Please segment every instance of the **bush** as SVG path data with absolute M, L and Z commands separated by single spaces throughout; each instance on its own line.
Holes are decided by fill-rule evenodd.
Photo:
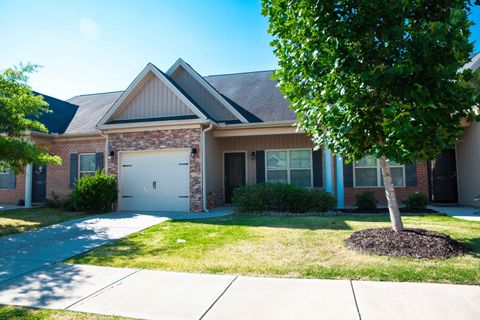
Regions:
M 236 205 L 241 212 L 249 212 L 272 211 L 297 213 L 312 212 L 324 212 L 335 208 L 336 202 L 335 198 L 330 194 L 322 190 L 314 189 L 311 190 L 294 185 L 288 184 L 276 184 L 266 183 L 264 184 L 259 184 L 243 186 L 235 189 L 233 197 L 233 204 Z
M 101 212 L 112 211 L 112 205 L 117 199 L 118 194 L 117 191 L 117 186 L 116 177 L 111 175 L 107 175 L 103 172 L 98 171 L 92 176 L 82 176 L 75 184 L 74 190 L 72 193 L 71 201 L 75 209 L 80 211 Z
M 419 193 L 413 193 L 403 202 L 407 210 L 425 210 L 428 203 L 428 197 L 423 194 Z
M 52 190 L 50 198 L 46 200 L 45 205 L 46 207 L 51 208 L 63 209 L 69 211 L 76 211 L 74 207 L 73 206 L 72 200 L 70 195 L 65 199 L 60 199 Z
M 361 210 L 371 210 L 376 209 L 377 199 L 376 201 L 375 195 L 373 191 L 365 191 L 360 194 L 356 195 L 356 206 Z

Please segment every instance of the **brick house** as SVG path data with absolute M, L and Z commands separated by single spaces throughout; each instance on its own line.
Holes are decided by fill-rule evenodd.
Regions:
M 386 203 L 378 161 L 370 157 L 348 164 L 328 150 L 314 150 L 310 139 L 294 127 L 296 117 L 272 80 L 270 71 L 217 75 L 201 77 L 190 65 L 179 59 L 166 73 L 151 64 L 147 65 L 125 91 L 82 95 L 64 101 L 45 96 L 53 112 L 41 118 L 49 130 L 49 134 L 31 133 L 30 138 L 37 143 L 48 146 L 51 153 L 61 156 L 64 163 L 60 166 L 28 166 L 23 174 L 16 176 L 7 171 L 0 174 L 0 203 L 16 203 L 20 200 L 42 202 L 50 198 L 65 198 L 72 190 L 75 180 L 98 169 L 117 175 L 119 193 L 118 210 L 202 211 L 231 201 L 233 189 L 240 185 L 267 182 L 291 183 L 310 188 L 323 188 L 336 195 L 339 207 L 355 205 L 355 194 L 369 190 L 374 191 L 379 203 Z M 432 197 L 432 162 L 422 161 L 409 165 L 391 164 L 394 181 L 400 202 L 416 191 Z

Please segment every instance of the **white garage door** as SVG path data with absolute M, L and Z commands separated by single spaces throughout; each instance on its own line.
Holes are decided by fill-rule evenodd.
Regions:
M 154 151 L 150 152 L 141 152 L 121 153 L 120 160 L 120 210 L 126 210 L 157 211 L 179 211 L 184 212 L 189 211 L 189 156 L 188 151 Z

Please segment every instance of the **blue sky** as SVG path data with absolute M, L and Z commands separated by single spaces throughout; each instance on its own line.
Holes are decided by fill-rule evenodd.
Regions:
M 80 94 L 120 90 L 124 90 L 149 61 L 163 70 L 167 70 L 180 57 L 187 61 L 202 75 L 272 69 L 276 68 L 276 59 L 269 44 L 271 39 L 267 32 L 267 21 L 261 14 L 260 0 L 161 0 L 154 1 L 136 0 L 68 1 L 0 0 L 0 37 L 2 45 L 0 52 L 0 70 L 27 61 L 44 66 L 30 80 L 33 89 L 46 94 L 65 99 Z M 480 51 L 480 8 L 476 7 L 471 19 L 479 24 L 472 29 L 474 35 L 472 39 L 477 41 L 475 51 Z

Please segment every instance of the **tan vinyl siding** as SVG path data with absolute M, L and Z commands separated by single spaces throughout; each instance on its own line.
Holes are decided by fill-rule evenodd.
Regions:
M 154 118 L 178 116 L 190 115 L 194 115 L 190 108 L 183 102 L 158 78 L 152 74 L 148 77 L 147 77 L 140 89 L 133 95 L 131 99 L 125 101 L 124 106 L 122 107 L 113 115 L 112 120 L 122 120 L 137 119 Z
M 222 120 L 238 120 L 228 109 L 201 84 L 190 75 L 183 67 L 179 67 L 172 75 L 172 77 L 194 100 L 198 102 L 200 106 L 217 121 Z
M 458 188 L 459 194 L 459 202 L 465 205 L 480 206 L 480 203 L 472 200 L 480 194 L 480 123 L 476 122 L 466 129 L 465 133 L 461 140 L 457 144 L 456 151 Z
M 282 149 L 305 148 L 313 148 L 313 144 L 305 134 L 298 133 L 296 134 L 266 135 L 260 136 L 227 137 L 223 138 L 215 138 L 219 141 L 220 150 L 223 152 L 247 151 L 247 176 L 246 178 L 247 184 L 251 184 L 256 183 L 256 160 L 251 160 L 250 155 L 252 151 L 272 149 Z M 223 154 L 222 156 L 222 162 L 223 160 Z

